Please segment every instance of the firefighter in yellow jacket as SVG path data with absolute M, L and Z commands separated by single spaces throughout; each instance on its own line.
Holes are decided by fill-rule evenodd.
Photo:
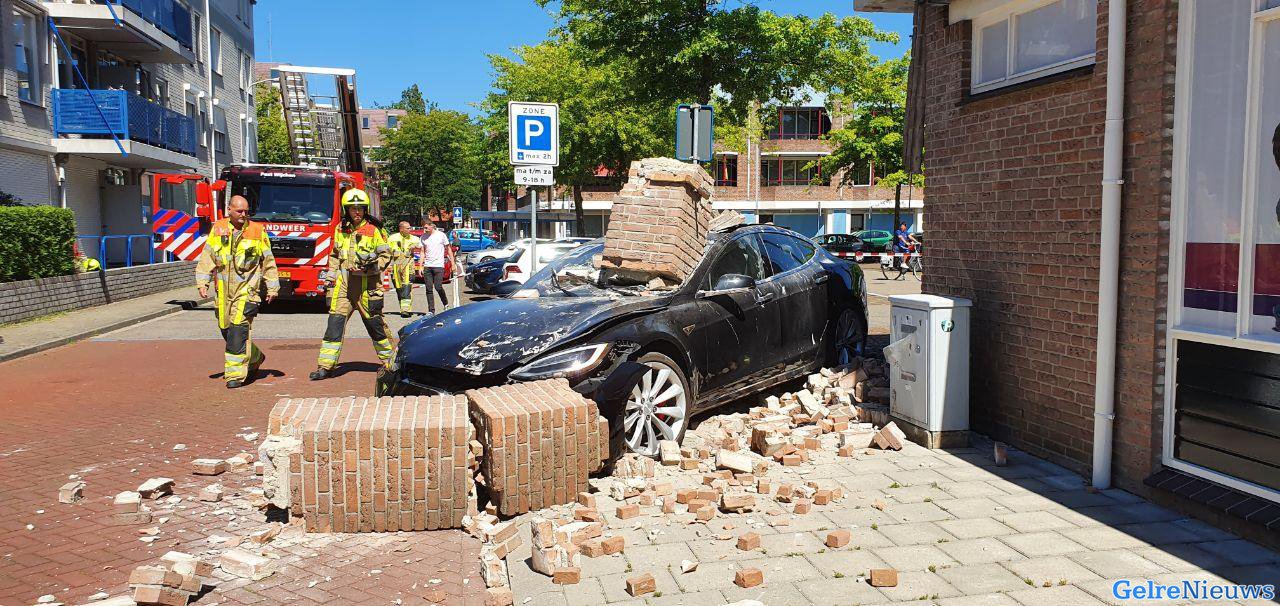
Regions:
M 398 226 L 398 232 L 389 236 L 388 241 L 392 254 L 392 284 L 399 300 L 401 316 L 406 317 L 412 312 L 412 276 L 423 277 L 423 271 L 419 259 L 415 258 L 414 251 L 422 248 L 422 240 L 410 232 L 410 224 L 406 221 L 401 221 Z
M 391 252 L 379 220 L 369 214 L 369 195 L 361 189 L 349 189 L 343 195 L 341 201 L 344 214 L 341 224 L 335 233 L 325 278 L 329 300 L 329 316 L 318 359 L 318 368 L 309 375 L 311 380 L 320 380 L 331 376 L 338 363 L 346 324 L 352 313 L 358 311 L 372 340 L 376 353 L 385 365 L 391 359 L 393 348 L 388 327 L 383 317 L 383 297 L 381 276 L 391 262 Z
M 209 288 L 213 286 L 219 327 L 225 342 L 225 357 L 224 378 L 228 388 L 239 388 L 265 359 L 265 355 L 253 344 L 250 337 L 251 325 L 260 305 L 260 292 L 265 282 L 267 304 L 275 299 L 280 287 L 277 268 L 266 229 L 248 218 L 249 206 L 247 199 L 241 196 L 232 196 L 227 209 L 228 218 L 220 220 L 212 226 L 196 267 L 197 287 L 202 298 L 209 296 Z

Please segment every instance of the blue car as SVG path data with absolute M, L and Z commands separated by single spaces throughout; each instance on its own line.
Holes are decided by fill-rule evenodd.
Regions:
M 468 266 L 465 278 L 465 282 L 468 288 L 474 292 L 485 294 L 490 293 L 496 285 L 504 281 L 504 267 L 511 260 L 507 258 L 498 258 Z
M 459 252 L 469 252 L 491 248 L 497 243 L 496 233 L 486 230 L 463 228 L 459 228 L 450 231 L 450 240 L 452 245 L 456 247 Z

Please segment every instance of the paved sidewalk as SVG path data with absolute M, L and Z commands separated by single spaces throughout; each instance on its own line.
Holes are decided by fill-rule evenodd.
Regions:
M 516 604 L 561 606 L 607 603 L 713 606 L 750 598 L 768 604 L 873 604 L 905 602 L 958 606 L 969 605 L 1018 606 L 1119 604 L 1111 595 L 1112 582 L 1122 579 L 1177 583 L 1202 579 L 1215 583 L 1276 583 L 1280 578 L 1280 554 L 1152 504 L 1121 490 L 1086 492 L 1082 476 L 1020 452 L 1011 452 L 1009 466 L 996 467 L 988 443 L 971 448 L 934 452 L 912 444 L 900 452 L 873 450 L 848 459 L 821 452 L 812 465 L 797 467 L 772 466 L 768 475 L 776 483 L 832 478 L 846 489 L 846 498 L 799 516 L 760 496 L 755 513 L 718 515 L 709 523 L 690 523 L 688 514 L 662 515 L 657 507 L 641 507 L 641 517 L 623 521 L 613 514 L 619 503 L 602 492 L 595 497 L 611 531 L 627 538 L 624 554 L 582 559 L 582 583 L 560 586 L 530 568 L 528 516 L 522 517 L 523 547 L 507 559 Z M 648 572 L 656 579 L 657 592 L 636 600 L 626 592 L 626 579 Z M 657 481 L 676 479 L 676 488 L 698 484 L 701 473 L 660 466 Z M 872 588 L 865 577 L 872 568 L 898 569 L 899 585 L 891 588 Z M 754 567 L 763 571 L 764 584 L 747 590 L 734 585 L 735 570 Z M 829 530 L 850 529 L 852 542 L 834 550 L 823 545 Z M 747 530 L 761 534 L 761 548 L 741 552 L 734 543 Z M 700 563 L 694 572 L 681 573 L 683 559 Z
M 28 355 L 88 338 L 182 310 L 186 306 L 193 306 L 200 300 L 193 286 L 176 289 L 88 308 L 68 312 L 8 325 L 0 326 L 0 335 L 4 340 L 0 345 L 0 362 Z

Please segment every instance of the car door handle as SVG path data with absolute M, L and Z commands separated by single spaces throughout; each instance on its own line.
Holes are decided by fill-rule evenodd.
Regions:
M 823 284 L 829 280 L 830 275 L 824 272 L 817 275 L 812 280 L 813 284 L 818 285 Z
M 774 292 L 767 292 L 757 295 L 754 300 L 756 304 L 762 304 L 773 300 L 774 296 Z

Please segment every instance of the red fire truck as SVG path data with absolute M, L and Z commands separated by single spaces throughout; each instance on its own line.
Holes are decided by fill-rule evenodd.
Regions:
M 198 258 L 211 225 L 225 215 L 225 202 L 237 194 L 249 200 L 251 219 L 263 223 L 270 235 L 282 283 L 281 296 L 312 297 L 323 295 L 324 289 L 320 276 L 326 268 L 333 235 L 341 219 L 340 196 L 349 186 L 364 189 L 371 194 L 374 215 L 379 215 L 377 187 L 367 187 L 360 144 L 353 69 L 278 66 L 279 84 L 295 165 L 238 164 L 225 167 L 213 184 L 198 174 L 159 174 L 152 177 L 152 220 L 155 248 L 170 258 L 192 260 Z M 307 76 L 333 75 L 337 94 L 321 98 L 308 91 Z

